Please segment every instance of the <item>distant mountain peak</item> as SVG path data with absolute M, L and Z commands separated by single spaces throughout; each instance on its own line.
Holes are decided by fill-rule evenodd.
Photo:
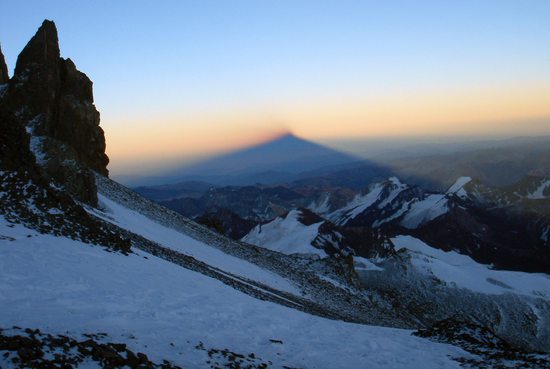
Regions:
M 282 133 L 281 133 L 275 137 L 272 141 L 278 140 L 289 139 L 299 139 L 295 134 L 290 131 L 286 131 Z
M 312 142 L 297 136 L 290 131 L 285 132 L 277 135 L 269 139 L 252 146 L 243 148 L 243 150 L 250 149 L 248 148 L 258 147 L 266 145 L 281 143 L 298 143 L 307 144 Z
M 307 139 L 300 137 L 289 131 L 288 132 L 281 135 L 277 138 L 274 140 L 286 141 L 284 140 L 290 141 L 309 142 Z

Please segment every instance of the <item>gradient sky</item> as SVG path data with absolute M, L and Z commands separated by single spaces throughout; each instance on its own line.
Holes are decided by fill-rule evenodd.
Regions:
M 289 130 L 304 138 L 325 142 L 350 138 L 438 136 L 505 136 L 550 134 L 550 1 L 483 1 L 261 1 L 25 1 L 3 0 L 0 17 L 0 40 L 10 71 L 14 68 L 17 55 L 45 18 L 56 21 L 63 57 L 69 57 L 93 80 L 96 104 L 101 113 L 101 124 L 106 132 L 111 171 L 117 174 L 143 170 L 161 160 L 191 160 L 264 140 Z

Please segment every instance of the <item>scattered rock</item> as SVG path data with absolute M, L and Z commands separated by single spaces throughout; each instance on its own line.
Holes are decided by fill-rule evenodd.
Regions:
M 490 328 L 473 323 L 450 318 L 438 322 L 426 329 L 419 330 L 413 333 L 414 335 L 432 340 L 432 341 L 451 344 L 460 347 L 466 351 L 476 355 L 472 358 L 459 357 L 454 359 L 469 367 L 490 368 L 507 368 L 511 366 L 518 368 L 530 368 L 537 369 L 550 367 L 550 355 L 539 353 L 525 352 L 521 348 L 515 347 L 497 335 Z
M 44 334 L 37 330 L 28 329 L 24 330 L 15 328 L 8 335 L 5 330 L 0 329 L 0 354 L 6 359 L 10 358 L 11 362 L 25 368 L 72 368 L 87 360 L 97 361 L 102 368 L 120 368 L 124 367 L 152 369 L 156 368 L 169 369 L 182 369 L 167 360 L 163 360 L 162 364 L 157 364 L 149 360 L 146 354 L 142 353 L 135 354 L 126 348 L 125 343 L 100 342 L 95 340 L 101 338 L 105 340 L 107 335 L 85 335 L 91 338 L 81 341 L 67 336 Z
M 245 355 L 233 352 L 226 348 L 220 349 L 213 348 L 207 349 L 202 341 L 194 347 L 198 350 L 205 351 L 207 354 L 210 360 L 206 361 L 211 369 L 219 368 L 240 369 L 264 369 L 269 367 L 273 363 L 270 361 L 264 361 L 252 353 Z

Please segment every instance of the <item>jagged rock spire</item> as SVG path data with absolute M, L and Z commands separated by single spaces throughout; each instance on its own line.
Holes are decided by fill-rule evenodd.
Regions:
M 25 71 L 29 67 L 36 65 L 56 69 L 60 58 L 60 53 L 57 30 L 54 22 L 49 20 L 44 20 L 41 26 L 25 47 L 18 57 L 15 70 L 15 76 L 19 75 Z
M 103 130 L 99 126 L 99 113 L 93 104 L 93 92 L 91 80 L 83 73 L 78 71 L 72 60 L 60 58 L 60 53 L 57 30 L 54 22 L 45 20 L 18 57 L 14 78 L 19 86 L 18 91 L 14 91 L 14 95 L 27 107 L 27 124 L 32 121 L 35 126 L 31 127 L 37 135 L 48 136 L 61 141 L 76 151 L 79 161 L 86 166 L 104 175 L 108 174 L 107 165 L 109 161 L 105 153 L 105 139 Z
M 18 57 L 14 75 L 6 93 L 4 99 L 10 110 L 17 113 L 17 118 L 32 136 L 31 141 L 33 150 L 45 175 L 52 181 L 64 186 L 70 192 L 82 201 L 93 204 L 98 203 L 94 177 L 90 169 L 106 176 L 108 175 L 107 165 L 109 160 L 105 152 L 105 139 L 104 132 L 99 125 L 100 117 L 93 103 L 92 81 L 83 73 L 78 71 L 72 60 L 61 58 L 57 30 L 53 21 L 45 20 Z
M 4 56 L 1 49 L 1 44 L 0 47 L 0 84 L 4 84 L 8 82 L 9 80 L 8 70 L 7 65 L 6 65 Z

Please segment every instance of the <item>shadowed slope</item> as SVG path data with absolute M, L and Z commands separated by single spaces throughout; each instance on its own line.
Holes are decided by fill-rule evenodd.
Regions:
M 298 173 L 315 170 L 326 166 L 346 164 L 359 160 L 352 156 L 297 137 L 291 134 L 286 134 L 274 140 L 199 162 L 189 166 L 176 166 L 154 177 L 135 179 L 131 181 L 136 184 L 147 185 L 173 183 L 186 180 L 199 180 L 215 184 L 232 185 L 240 185 L 258 183 L 280 183 L 293 180 Z

